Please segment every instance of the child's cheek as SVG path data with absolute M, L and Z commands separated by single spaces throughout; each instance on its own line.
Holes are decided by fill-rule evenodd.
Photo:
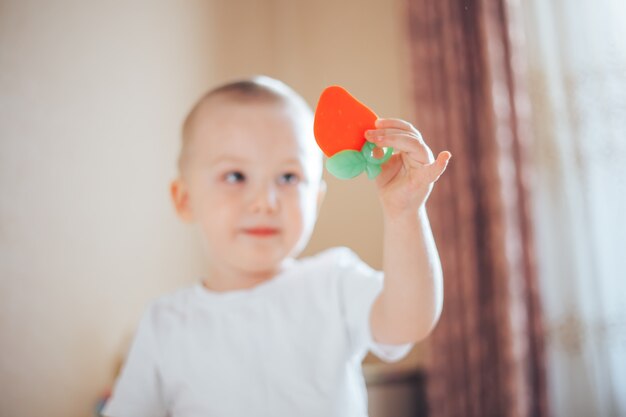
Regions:
M 242 205 L 242 196 L 239 194 L 230 192 L 232 193 L 222 193 L 215 196 L 209 200 L 209 204 L 213 205 L 217 207 L 222 211 L 233 211 L 241 205 Z

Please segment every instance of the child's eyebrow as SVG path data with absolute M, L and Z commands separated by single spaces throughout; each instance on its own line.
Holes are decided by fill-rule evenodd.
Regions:
M 246 163 L 250 161 L 248 159 L 236 156 L 224 155 L 213 158 L 213 159 L 210 160 L 211 165 L 214 165 L 222 163 Z
M 283 163 L 291 165 L 298 165 L 298 166 L 302 165 L 302 160 L 298 158 L 289 158 L 284 160 L 283 159 Z
M 238 156 L 228 155 L 221 155 L 216 157 L 209 160 L 209 165 L 214 166 L 224 164 L 234 164 L 241 165 L 248 164 L 252 164 L 255 162 L 251 159 L 247 158 Z M 305 165 L 301 158 L 292 157 L 284 159 L 279 163 L 284 166 L 298 167 L 302 167 Z

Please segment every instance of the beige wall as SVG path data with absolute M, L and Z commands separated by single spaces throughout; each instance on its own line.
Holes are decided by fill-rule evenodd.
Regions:
M 177 223 L 168 200 L 167 185 L 173 175 L 180 120 L 194 99 L 207 87 L 230 78 L 262 72 L 282 79 L 300 91 L 313 106 L 321 90 L 329 84 L 342 84 L 381 115 L 410 118 L 402 38 L 401 1 L 256 1 L 106 2 L 0 0 L 0 312 L 0 416 L 86 416 L 100 392 L 111 382 L 115 361 L 120 356 L 146 301 L 200 276 L 204 263 L 195 230 Z M 329 178 L 329 194 L 307 254 L 335 244 L 350 245 L 375 267 L 381 267 L 381 235 L 380 212 L 370 183 L 365 178 L 343 183 Z

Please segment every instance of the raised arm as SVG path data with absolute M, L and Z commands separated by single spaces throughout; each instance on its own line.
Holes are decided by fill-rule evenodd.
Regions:
M 441 152 L 435 161 L 431 150 L 424 142 L 419 132 L 408 122 L 397 119 L 378 119 L 375 129 L 366 132 L 366 138 L 380 147 L 393 147 L 396 153 L 383 167 L 383 171 L 375 181 L 383 209 L 384 223 L 384 249 L 383 268 L 385 276 L 384 287 L 373 306 L 370 318 L 372 334 L 378 343 L 394 344 L 416 342 L 426 337 L 434 327 L 441 313 L 443 301 L 443 277 L 439 258 L 426 211 L 425 204 L 435 182 L 445 170 L 451 155 L 448 151 Z

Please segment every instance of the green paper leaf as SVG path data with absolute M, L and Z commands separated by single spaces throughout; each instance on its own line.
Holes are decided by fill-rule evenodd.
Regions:
M 369 179 L 371 180 L 375 178 L 379 175 L 382 170 L 381 166 L 377 164 L 375 164 L 367 163 L 366 167 L 366 171 Z
M 340 179 L 350 179 L 357 176 L 365 170 L 370 180 L 376 178 L 382 170 L 381 165 L 389 159 L 393 153 L 393 148 L 386 148 L 383 157 L 379 158 L 375 158 L 372 154 L 373 149 L 377 146 L 372 143 L 366 142 L 360 152 L 352 150 L 345 150 L 337 153 L 327 160 L 326 165 L 327 170 L 336 177 Z
M 329 172 L 339 179 L 350 179 L 356 177 L 365 169 L 367 164 L 362 153 L 354 150 L 343 150 L 345 151 L 338 152 L 326 161 L 326 167 Z

